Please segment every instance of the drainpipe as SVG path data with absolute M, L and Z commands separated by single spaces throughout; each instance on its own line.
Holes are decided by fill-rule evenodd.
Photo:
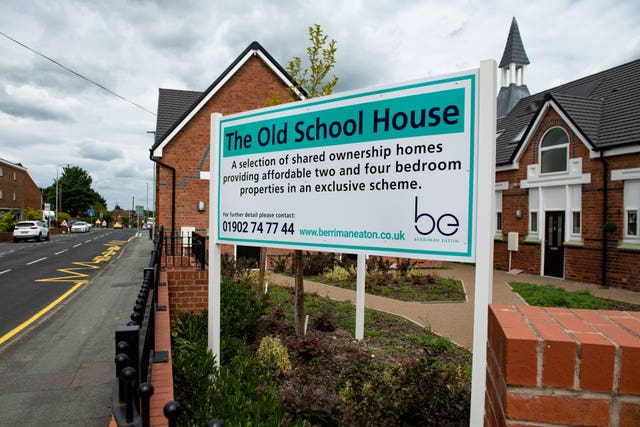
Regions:
M 157 159 L 153 157 L 153 151 L 154 150 L 150 149 L 150 159 L 157 164 L 170 170 L 172 174 L 172 185 L 171 202 L 172 206 L 171 211 L 171 255 L 174 255 L 174 251 L 175 227 L 175 199 L 176 177 L 176 172 L 175 168 L 169 165 L 164 163 Z
M 605 225 L 607 221 L 608 190 L 607 180 L 608 178 L 608 164 L 604 158 L 604 150 L 600 150 L 600 159 L 603 164 L 603 175 L 602 179 L 603 185 L 603 204 L 602 208 L 603 216 L 603 221 L 602 225 L 603 233 L 602 267 L 601 278 L 601 282 L 603 287 L 607 287 L 607 248 L 608 244 L 607 239 L 607 231 Z

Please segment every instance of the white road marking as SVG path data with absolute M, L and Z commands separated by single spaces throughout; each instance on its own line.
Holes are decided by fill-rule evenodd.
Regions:
M 48 258 L 47 257 L 43 257 L 43 258 L 38 259 L 30 262 L 25 265 L 31 265 L 44 260 Z
M 54 253 L 54 255 L 58 255 L 63 253 L 69 250 L 67 249 L 65 249 Z
M 7 273 L 13 270 L 9 269 L 6 269 L 8 270 L 5 270 L 1 272 L 0 271 L 0 275 Z

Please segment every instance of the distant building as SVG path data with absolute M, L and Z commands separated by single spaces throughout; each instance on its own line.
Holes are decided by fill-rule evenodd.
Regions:
M 39 210 L 41 207 L 42 195 L 40 190 L 28 173 L 27 169 L 20 164 L 16 164 L 0 158 L 0 212 L 13 212 L 17 219 L 22 219 L 24 210 L 30 208 Z
M 597 284 L 640 290 L 640 229 L 638 223 L 638 213 L 640 209 L 640 59 L 531 95 L 524 84 L 524 68 L 529 62 L 514 18 L 500 65 L 503 77 L 498 99 L 496 162 L 496 219 L 494 263 L 504 269 L 520 269 L 532 274 L 563 278 Z M 509 232 L 519 243 L 517 251 L 508 251 Z

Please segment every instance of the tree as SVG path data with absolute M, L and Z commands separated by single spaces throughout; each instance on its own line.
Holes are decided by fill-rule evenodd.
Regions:
M 332 94 L 334 88 L 338 81 L 338 77 L 334 75 L 327 80 L 329 74 L 335 65 L 336 41 L 332 39 L 327 44 L 328 36 L 324 34 L 320 24 L 316 24 L 308 28 L 309 38 L 311 45 L 307 48 L 308 68 L 303 68 L 302 60 L 299 56 L 295 56 L 288 64 L 287 71 L 297 84 L 299 89 L 304 89 L 310 98 Z
M 58 196 L 58 209 L 68 213 L 73 217 L 80 215 L 85 215 L 89 208 L 96 210 L 106 209 L 106 200 L 91 187 L 93 179 L 85 170 L 77 166 L 65 166 L 62 174 L 59 178 L 57 192 L 55 181 L 51 186 L 44 189 L 43 194 L 44 201 L 56 207 L 56 193 Z
M 309 38 L 311 45 L 307 48 L 308 62 L 308 68 L 303 69 L 301 57 L 296 56 L 288 63 L 287 71 L 296 82 L 299 88 L 303 89 L 309 98 L 328 95 L 332 94 L 338 80 L 337 76 L 328 77 L 335 65 L 336 41 L 332 39 L 327 44 L 328 36 L 324 34 L 320 25 L 316 24 L 308 28 Z M 295 286 L 295 328 L 297 336 L 304 338 L 305 334 L 304 327 L 304 286 L 303 273 L 304 267 L 302 250 L 295 250 L 294 254 Z M 266 259 L 266 250 L 264 256 L 261 252 L 261 279 L 263 276 L 264 263 Z M 259 286 L 263 287 L 262 281 Z

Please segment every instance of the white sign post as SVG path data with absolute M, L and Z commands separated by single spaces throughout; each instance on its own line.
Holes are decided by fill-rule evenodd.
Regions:
M 211 145 L 210 224 L 211 234 L 210 269 L 219 264 L 219 245 L 223 243 L 284 248 L 359 253 L 359 270 L 364 270 L 364 254 L 470 262 L 476 259 L 476 232 L 492 233 L 477 226 L 479 174 L 493 174 L 493 165 L 478 162 L 478 113 L 486 108 L 493 108 L 493 132 L 489 141 L 479 142 L 491 148 L 495 142 L 495 82 L 492 95 L 483 96 L 478 83 L 495 77 L 495 61 L 482 63 L 481 69 L 393 86 L 346 93 L 226 116 L 212 115 Z M 210 344 L 219 363 L 219 271 L 210 270 Z M 359 281 L 357 310 L 364 318 L 364 284 Z M 493 188 L 492 176 L 484 179 L 483 194 Z M 362 324 L 357 322 L 356 336 L 363 334 Z M 476 332 L 486 342 L 486 330 Z M 492 66 L 494 77 L 487 77 Z M 491 157 L 482 150 L 483 158 Z

